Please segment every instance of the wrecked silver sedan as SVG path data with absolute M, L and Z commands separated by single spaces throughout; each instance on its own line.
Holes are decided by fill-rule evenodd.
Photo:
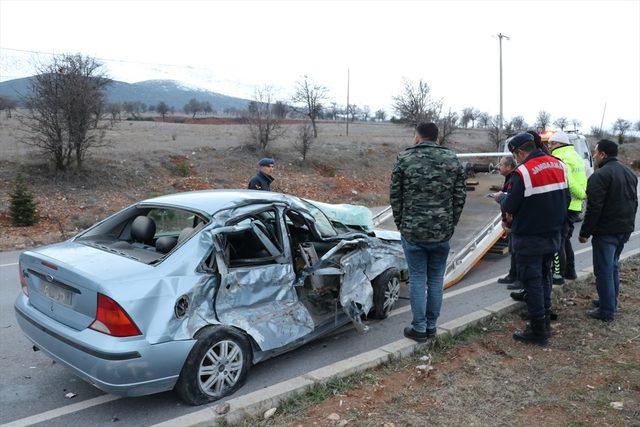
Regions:
M 365 207 L 321 204 L 278 193 L 216 190 L 169 195 L 143 201 L 120 211 L 68 241 L 21 253 L 19 270 L 22 291 L 15 303 L 17 322 L 35 346 L 105 392 L 129 396 L 137 396 L 173 389 L 189 404 L 202 404 L 232 393 L 243 385 L 252 364 L 286 352 L 352 322 L 361 331 L 367 330 L 363 318 L 385 318 L 398 299 L 400 281 L 406 279 L 406 268 L 398 233 L 372 230 L 371 212 Z

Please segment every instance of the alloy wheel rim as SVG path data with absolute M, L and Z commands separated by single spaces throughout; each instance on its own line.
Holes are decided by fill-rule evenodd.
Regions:
M 397 277 L 393 277 L 387 284 L 384 296 L 385 296 L 383 306 L 383 310 L 386 314 L 391 310 L 394 305 L 399 298 L 400 285 L 400 281 Z
M 221 396 L 225 390 L 232 388 L 238 382 L 243 366 L 243 355 L 239 345 L 233 341 L 229 340 L 224 340 L 216 343 L 205 353 L 200 363 L 198 373 L 198 382 L 202 391 L 208 395 L 213 396 Z

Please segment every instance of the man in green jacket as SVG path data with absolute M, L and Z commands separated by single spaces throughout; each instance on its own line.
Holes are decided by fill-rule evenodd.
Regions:
M 402 236 L 402 243 L 409 270 L 410 299 L 413 316 L 412 326 L 404 328 L 404 336 L 420 342 L 435 337 L 437 320 L 439 316 L 443 297 L 443 282 L 450 245 L 450 239 L 461 215 L 466 197 L 466 189 L 462 167 L 454 151 L 439 145 L 438 128 L 434 123 L 421 123 L 415 128 L 414 145 L 399 154 L 393 169 L 390 193 L 390 200 L 395 223 Z M 427 286 L 427 296 L 425 302 L 425 281 Z
M 549 137 L 549 146 L 551 150 L 551 154 L 562 161 L 567 168 L 568 183 L 571 197 L 571 201 L 568 210 L 567 220 L 563 228 L 561 245 L 559 253 L 560 263 L 560 273 L 564 279 L 576 280 L 575 259 L 571 241 L 574 228 L 574 223 L 578 221 L 582 210 L 582 203 L 586 197 L 587 178 L 584 161 L 575 150 L 568 137 L 564 132 L 557 132 Z

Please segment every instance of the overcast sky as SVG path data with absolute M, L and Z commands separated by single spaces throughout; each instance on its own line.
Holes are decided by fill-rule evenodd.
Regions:
M 172 78 L 230 95 L 249 97 L 255 85 L 270 84 L 278 88 L 282 98 L 289 96 L 296 80 L 305 73 L 330 89 L 333 100 L 345 104 L 347 67 L 351 70 L 351 102 L 390 111 L 391 97 L 400 91 L 403 78 L 427 80 L 436 96 L 444 99 L 445 106 L 457 111 L 470 105 L 495 115 L 499 110 L 498 31 L 512 38 L 503 42 L 505 117 L 522 115 L 531 123 L 541 108 L 558 117 L 579 118 L 586 127 L 599 124 L 606 101 L 605 127 L 619 117 L 634 121 L 640 120 L 640 1 L 555 1 L 339 2 L 291 2 L 83 1 L 26 1 L 0 0 L 0 47 L 60 53 L 79 52 L 103 58 L 137 62 L 105 61 L 112 78 L 130 82 L 159 78 Z M 46 57 L 1 49 L 1 81 L 29 74 L 33 58 L 46 61 Z

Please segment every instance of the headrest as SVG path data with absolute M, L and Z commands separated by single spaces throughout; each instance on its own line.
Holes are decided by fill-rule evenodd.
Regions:
M 155 247 L 157 252 L 165 254 L 171 251 L 176 245 L 178 240 L 176 237 L 168 236 L 164 236 L 157 239 Z
M 148 244 L 152 243 L 156 230 L 156 225 L 154 221 L 150 218 L 146 216 L 141 215 L 141 216 L 136 217 L 131 226 L 131 236 L 134 241 L 143 243 Z

